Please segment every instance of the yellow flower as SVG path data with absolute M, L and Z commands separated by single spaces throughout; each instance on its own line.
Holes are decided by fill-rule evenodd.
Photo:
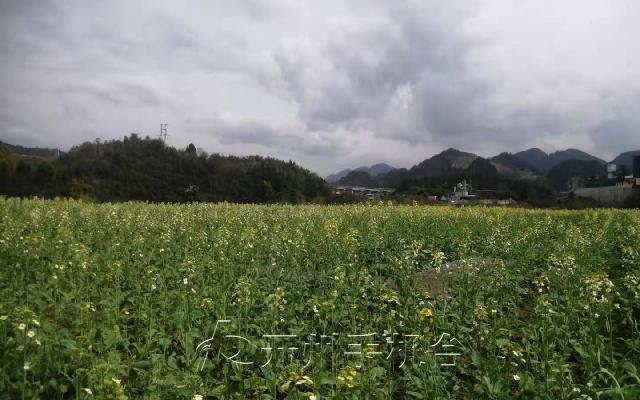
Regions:
M 84 305 L 84 310 L 90 312 L 94 312 L 96 311 L 96 307 L 95 307 L 94 303 L 90 302 L 86 302 Z
M 122 309 L 124 310 L 122 311 L 124 315 L 130 315 L 130 311 L 129 310 L 125 308 L 126 309 Z
M 205 308 L 209 308 L 213 307 L 214 303 L 212 299 L 210 297 L 206 297 L 201 300 L 201 307 Z
M 337 377 L 338 380 L 345 383 L 348 388 L 350 388 L 354 387 L 353 383 L 352 382 L 357 375 L 357 373 L 356 369 L 350 366 L 346 366 L 348 367 L 344 368 L 342 373 L 338 376 Z
M 432 322 L 433 315 L 433 311 L 429 308 L 426 308 L 426 307 L 419 311 L 419 317 L 421 321 L 427 321 Z
M 364 356 L 368 359 L 370 359 L 374 358 L 376 351 L 376 349 L 372 346 L 368 346 L 363 349 Z

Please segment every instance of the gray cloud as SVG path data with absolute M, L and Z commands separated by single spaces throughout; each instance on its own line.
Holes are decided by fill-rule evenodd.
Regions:
M 100 102 L 105 102 L 112 106 L 125 107 L 130 107 L 139 105 L 150 106 L 156 106 L 163 102 L 162 96 L 154 89 L 138 83 L 124 82 L 108 82 L 109 86 L 102 83 L 92 82 L 94 83 L 84 83 L 65 86 L 59 89 L 58 93 L 61 97 L 68 96 L 92 97 Z
M 550 150 L 577 146 L 607 159 L 630 148 L 640 148 L 640 53 L 634 51 L 640 28 L 633 17 L 640 12 L 640 5 L 631 0 L 608 3 L 595 0 L 514 0 L 441 2 L 433 0 L 381 2 L 350 0 L 304 3 L 287 0 L 257 1 L 156 1 L 149 3 L 44 0 L 0 1 L 0 139 L 20 144 L 67 148 L 84 140 L 118 138 L 132 131 L 155 136 L 159 123 L 170 123 L 170 143 L 183 148 L 189 141 L 211 152 L 271 155 L 296 161 L 323 174 L 342 168 L 383 161 L 406 167 L 450 146 L 487 155 L 535 146 Z
M 285 159 L 287 154 L 297 153 L 312 158 L 325 158 L 327 154 L 339 156 L 346 154 L 341 147 L 341 141 L 339 137 L 316 132 L 301 138 L 300 133 L 303 129 L 302 127 L 282 125 L 275 125 L 267 121 L 253 120 L 235 120 L 222 116 L 203 120 L 193 120 L 188 123 L 189 130 L 197 133 L 204 137 L 214 138 L 220 145 L 256 145 L 278 154 Z M 274 155 L 268 152 L 261 155 Z

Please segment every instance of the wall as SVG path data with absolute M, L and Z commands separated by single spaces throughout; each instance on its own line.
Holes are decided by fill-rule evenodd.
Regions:
M 577 196 L 593 198 L 599 202 L 607 204 L 613 204 L 622 202 L 637 190 L 640 190 L 640 189 L 629 186 L 607 186 L 609 187 L 579 188 L 575 189 L 574 192 Z

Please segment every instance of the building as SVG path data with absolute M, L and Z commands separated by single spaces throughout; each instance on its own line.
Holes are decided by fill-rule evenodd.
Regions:
M 616 177 L 617 165 L 612 163 L 611 163 L 607 165 L 607 178 L 610 179 L 615 179 Z
M 381 200 L 385 198 L 396 191 L 392 189 L 386 188 L 370 188 L 351 186 L 336 186 L 333 190 L 334 194 L 339 195 L 349 194 L 364 198 L 370 200 Z
M 612 186 L 588 187 L 574 188 L 573 193 L 578 196 L 591 198 L 601 203 L 615 205 L 623 202 L 628 198 L 636 193 L 640 192 L 640 156 L 635 156 L 633 159 L 632 175 L 624 176 L 621 181 Z M 610 180 L 617 176 L 617 167 L 610 163 L 607 167 L 607 173 Z
M 455 185 L 453 189 L 453 193 L 447 198 L 448 202 L 455 204 L 467 204 L 471 200 L 475 200 L 478 196 L 471 194 L 472 188 L 471 183 L 467 183 L 466 179 L 463 179 L 463 181 Z

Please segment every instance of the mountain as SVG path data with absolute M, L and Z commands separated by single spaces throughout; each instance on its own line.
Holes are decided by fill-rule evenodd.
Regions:
M 430 158 L 425 160 L 408 170 L 398 169 L 377 177 L 381 185 L 395 188 L 399 195 L 414 196 L 440 196 L 449 194 L 454 186 L 463 180 L 472 181 L 474 190 L 482 191 L 482 196 L 497 198 L 511 198 L 537 205 L 550 205 L 553 201 L 554 195 L 553 190 L 542 176 L 533 172 L 528 165 L 511 155 L 507 153 L 496 156 L 493 160 L 483 158 L 471 153 L 464 152 L 454 149 L 448 149 Z M 523 177 L 532 177 L 536 179 L 523 179 Z
M 374 177 L 373 177 L 367 172 L 363 170 L 356 170 L 350 172 L 345 176 L 338 181 L 338 184 L 352 186 L 358 186 L 370 188 L 374 188 L 380 186 Z
M 606 168 L 605 164 L 598 160 L 585 160 L 569 159 L 561 162 L 554 166 L 547 174 L 547 180 L 556 190 L 563 191 L 569 190 L 576 187 L 594 185 L 606 179 Z
M 345 177 L 348 173 L 352 171 L 352 169 L 347 168 L 333 174 L 328 175 L 325 179 L 326 182 L 331 183 L 336 183 L 341 179 Z
M 46 157 L 56 156 L 63 152 L 57 149 L 46 148 L 32 147 L 25 147 L 17 145 L 13 145 L 0 141 L 0 145 L 5 147 L 17 155 L 31 156 Z
M 368 167 L 360 167 L 353 170 L 351 169 L 344 169 L 336 173 L 328 175 L 325 179 L 328 183 L 337 183 L 341 179 L 347 176 L 350 172 L 355 171 L 362 171 L 368 173 L 372 177 L 376 177 L 383 174 L 387 173 L 395 168 L 387 164 L 383 163 L 379 163 Z
M 564 161 L 571 160 L 596 161 L 602 164 L 607 164 L 604 160 L 577 149 L 572 148 L 562 151 L 558 151 L 549 154 L 549 157 L 552 161 L 553 166 L 554 166 Z
M 626 168 L 627 173 L 631 173 L 633 169 L 633 156 L 640 156 L 640 150 L 635 151 L 630 151 L 622 153 L 615 158 L 611 163 L 616 164 L 618 168 Z
M 256 156 L 240 157 L 215 154 L 198 156 L 194 145 L 188 146 L 186 150 L 179 150 L 168 146 L 160 139 L 141 138 L 133 134 L 121 140 L 114 140 L 106 142 L 84 143 L 55 158 L 49 158 L 47 163 L 37 163 L 27 158 L 19 158 L 8 183 L 0 185 L 0 194 L 15 196 L 28 196 L 35 195 L 47 197 L 66 196 L 103 201 L 120 201 L 137 200 L 167 202 L 202 201 L 227 201 L 244 203 L 303 202 L 328 195 L 328 187 L 320 177 L 294 163 Z
M 371 166 L 367 168 L 368 167 L 362 167 L 355 169 L 358 171 L 364 171 L 366 172 L 373 177 L 375 177 L 379 175 L 384 174 L 394 169 L 396 169 L 395 168 L 385 163 L 379 163 Z
M 532 148 L 527 150 L 515 153 L 514 157 L 518 158 L 521 161 L 534 168 L 538 171 L 545 173 L 552 168 L 551 162 L 547 153 L 538 148 Z
M 467 169 L 478 156 L 474 154 L 460 151 L 452 148 L 450 148 L 430 158 L 423 161 L 417 165 L 411 168 L 410 172 L 415 175 L 429 177 L 445 175 L 453 172 Z
M 528 164 L 535 169 L 545 174 L 551 170 L 554 167 L 564 161 L 571 160 L 593 161 L 597 161 L 604 164 L 605 162 L 597 157 L 583 151 L 576 149 L 570 149 L 558 151 L 548 154 L 537 148 L 533 148 L 513 154 L 519 160 Z
M 489 159 L 495 167 L 499 174 L 524 179 L 530 179 L 539 177 L 539 171 L 528 163 L 510 153 L 504 152 Z

